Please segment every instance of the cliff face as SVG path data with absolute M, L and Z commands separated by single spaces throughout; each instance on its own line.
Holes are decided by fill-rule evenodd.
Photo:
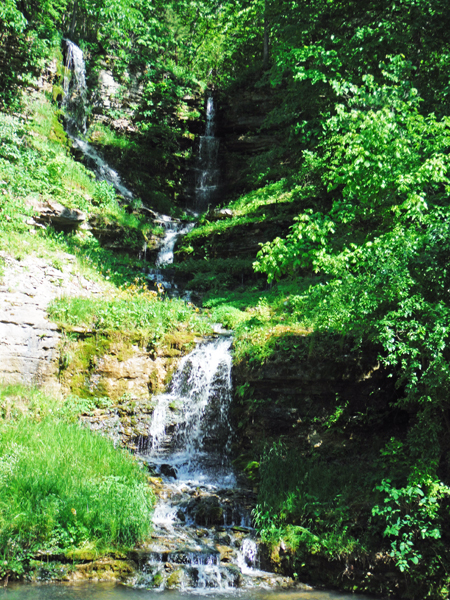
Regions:
M 377 349 L 369 346 L 356 350 L 352 349 L 351 340 L 340 340 L 336 337 L 310 334 L 303 336 L 284 336 L 277 341 L 270 356 L 263 362 L 246 358 L 234 366 L 234 378 L 236 394 L 233 409 L 234 422 L 238 432 L 237 451 L 245 456 L 250 453 L 252 460 L 257 459 L 258 453 L 271 442 L 282 438 L 290 444 L 304 448 L 306 452 L 328 442 L 332 446 L 357 444 L 367 433 L 366 427 L 360 427 L 361 415 L 370 411 L 374 414 L 372 434 L 378 428 L 387 426 L 383 419 L 390 413 L 390 405 L 399 393 L 388 373 L 380 365 L 377 359 Z M 406 415 L 391 414 L 390 426 L 394 428 L 402 423 Z M 340 430 L 335 436 L 330 426 L 341 412 Z
M 25 255 L 18 260 L 2 252 L 3 272 L 0 281 L 0 378 L 4 383 L 43 384 L 56 383 L 59 360 L 59 346 L 61 338 L 56 325 L 47 319 L 46 309 L 51 300 L 62 295 L 84 295 L 99 294 L 102 288 L 81 276 L 73 277 L 72 270 L 75 257 L 68 254 L 61 255 L 57 267 L 40 258 Z
M 244 88 L 240 88 L 221 95 L 219 107 L 217 134 L 221 141 L 221 165 L 223 181 L 222 186 L 222 192 L 224 196 L 232 195 L 245 189 L 250 183 L 249 177 L 252 162 L 278 146 L 280 132 L 274 127 L 265 124 L 269 114 L 275 107 L 276 101 L 269 89 L 254 89 L 250 85 Z

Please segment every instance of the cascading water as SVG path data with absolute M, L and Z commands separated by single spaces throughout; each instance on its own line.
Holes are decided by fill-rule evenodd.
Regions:
M 78 46 L 69 40 L 65 40 L 66 50 L 63 105 L 66 113 L 66 131 L 72 141 L 73 148 L 81 151 L 85 158 L 86 164 L 96 175 L 98 179 L 106 181 L 112 185 L 119 194 L 128 199 L 133 199 L 133 193 L 123 184 L 117 171 L 111 168 L 98 151 L 78 135 L 86 133 L 86 118 L 88 98 L 85 71 L 85 64 L 82 51 Z
M 206 211 L 210 205 L 215 203 L 219 183 L 220 173 L 218 166 L 219 139 L 215 135 L 215 112 L 214 97 L 208 96 L 206 104 L 206 126 L 204 136 L 200 136 L 198 159 L 195 171 L 196 175 L 195 190 L 195 209 L 199 211 Z
M 179 296 L 178 287 L 173 277 L 162 269 L 169 266 L 174 262 L 174 249 L 177 241 L 181 236 L 185 235 L 194 228 L 195 223 L 183 223 L 164 215 L 159 215 L 161 225 L 165 228 L 165 233 L 155 261 L 155 268 L 148 271 L 147 279 L 157 285 L 161 285 L 170 296 Z
M 66 129 L 70 132 L 80 131 L 82 134 L 86 133 L 86 117 L 87 93 L 84 58 L 81 49 L 69 40 L 65 40 L 66 48 L 66 52 L 65 69 L 63 87 L 64 94 L 63 103 L 67 115 L 66 124 Z
M 133 193 L 123 183 L 118 173 L 111 167 L 94 147 L 78 135 L 86 133 L 86 118 L 88 95 L 86 83 L 85 64 L 82 51 L 78 46 L 69 40 L 65 40 L 66 52 L 63 105 L 66 113 L 66 130 L 72 141 L 73 148 L 80 150 L 84 157 L 86 165 L 95 173 L 98 179 L 106 181 L 113 186 L 118 193 L 128 200 L 133 200 Z M 163 273 L 162 268 L 173 263 L 175 245 L 178 238 L 193 229 L 194 223 L 185 224 L 166 215 L 154 213 L 156 219 L 166 230 L 156 260 L 156 269 L 151 269 L 147 278 L 155 284 L 160 284 L 170 295 L 179 296 L 176 283 L 170 275 Z
M 156 465 L 169 464 L 178 481 L 183 481 L 196 486 L 205 483 L 231 487 L 236 482 L 228 460 L 228 455 L 231 430 L 228 419 L 228 410 L 231 399 L 231 357 L 230 353 L 231 339 L 227 337 L 221 337 L 216 340 L 200 345 L 182 360 L 173 378 L 169 393 L 159 396 L 150 427 L 151 449 L 148 460 Z M 172 424 L 172 430 L 168 431 L 167 426 Z
M 270 574 L 255 570 L 257 548 L 250 523 L 250 507 L 254 500 L 252 492 L 238 487 L 229 457 L 231 430 L 228 415 L 232 392 L 231 371 L 232 360 L 230 352 L 232 340 L 229 336 L 220 336 L 203 343 L 181 360 L 168 392 L 156 398 L 157 402 L 149 429 L 148 450 L 140 455 L 157 476 L 154 480 L 159 500 L 154 512 L 152 541 L 139 555 L 141 575 L 132 583 L 138 586 L 187 589 L 210 588 L 228 589 L 237 587 L 272 586 L 287 582 Z
M 140 457 L 155 472 L 154 486 L 159 499 L 153 518 L 154 529 L 151 542 L 136 553 L 135 559 L 140 565 L 139 575 L 131 583 L 137 586 L 186 589 L 197 588 L 229 588 L 259 585 L 270 587 L 286 583 L 285 579 L 255 570 L 256 558 L 256 545 L 252 538 L 250 511 L 255 499 L 251 491 L 238 487 L 228 454 L 231 434 L 228 411 L 231 400 L 231 338 L 223 335 L 202 344 L 181 360 L 168 393 L 158 396 L 147 438 L 140 445 Z M 121 182 L 118 175 L 93 147 L 79 137 L 79 132 L 85 133 L 87 93 L 83 55 L 76 45 L 67 40 L 67 70 L 73 74 L 64 83 L 67 130 L 75 148 L 79 148 L 98 178 L 110 182 L 121 195 L 130 199 L 134 196 Z M 203 211 L 212 202 L 218 186 L 219 171 L 217 167 L 218 141 L 214 136 L 215 118 L 214 102 L 211 96 L 207 101 L 206 130 L 200 141 L 196 191 L 196 207 Z M 156 268 L 148 274 L 149 279 L 176 293 L 174 281 L 161 271 L 173 262 L 176 239 L 190 230 L 194 224 L 186 225 L 167 216 L 155 214 L 166 232 L 156 262 Z

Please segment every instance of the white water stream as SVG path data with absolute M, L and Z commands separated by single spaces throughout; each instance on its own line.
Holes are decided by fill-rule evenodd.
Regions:
M 82 51 L 78 46 L 69 40 L 65 40 L 66 50 L 63 105 L 65 109 L 66 119 L 66 131 L 72 141 L 72 147 L 81 151 L 85 158 L 86 166 L 94 172 L 99 180 L 104 180 L 111 184 L 119 194 L 128 199 L 133 199 L 133 194 L 123 183 L 119 174 L 114 170 L 94 147 L 80 137 L 80 132 L 83 136 L 87 131 L 86 122 L 86 115 L 88 103 L 88 92 L 86 84 L 85 64 Z
M 201 589 L 216 588 L 227 589 L 257 583 L 270 586 L 276 577 L 256 570 L 257 548 L 250 525 L 250 510 L 253 500 L 248 491 L 236 488 L 236 478 L 229 459 L 231 432 L 228 414 L 232 395 L 230 337 L 222 335 L 199 345 L 187 356 L 181 360 L 168 392 L 157 397 L 146 444 L 141 444 L 141 457 L 161 478 L 155 488 L 159 498 L 153 519 L 155 529 L 151 542 L 140 557 L 140 574 L 133 583 L 137 586 L 149 586 L 154 588 Z M 78 135 L 86 133 L 86 116 L 87 94 L 84 62 L 81 50 L 70 41 L 66 41 L 67 55 L 64 88 L 68 131 L 74 146 L 84 154 L 86 162 L 99 178 L 108 181 L 122 196 L 131 199 L 134 195 L 121 181 L 119 176 L 93 147 Z M 206 130 L 200 141 L 196 201 L 199 208 L 206 208 L 217 188 L 218 175 L 217 162 L 218 140 L 214 137 L 215 113 L 213 97 L 207 99 Z M 166 230 L 154 268 L 148 275 L 149 280 L 161 285 L 172 294 L 176 293 L 175 282 L 162 270 L 173 262 L 176 240 L 194 226 L 156 213 L 157 220 Z
M 174 376 L 168 393 L 157 396 L 157 405 L 153 414 L 150 429 L 151 447 L 147 459 L 156 465 L 167 464 L 175 471 L 178 482 L 188 483 L 194 487 L 205 484 L 213 484 L 228 487 L 235 485 L 235 478 L 228 459 L 231 431 L 228 416 L 232 388 L 231 377 L 231 367 L 232 361 L 230 351 L 232 341 L 230 337 L 221 337 L 202 344 L 182 359 Z M 168 432 L 168 426 L 172 426 L 172 430 Z
M 214 100 L 213 96 L 208 96 L 206 106 L 206 121 L 205 134 L 200 137 L 197 165 L 195 171 L 196 176 L 195 191 L 195 207 L 197 211 L 206 211 L 210 205 L 214 204 L 219 186 L 220 172 L 218 165 L 219 139 L 215 135 L 216 114 Z

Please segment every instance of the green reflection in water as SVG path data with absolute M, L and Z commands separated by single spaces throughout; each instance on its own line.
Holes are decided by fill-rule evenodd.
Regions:
M 33 585 L 11 585 L 6 588 L 0 588 L 0 600 L 211 600 L 215 599 L 220 600 L 370 600 L 365 596 L 359 596 L 326 591 L 308 590 L 282 591 L 243 590 L 222 592 L 215 590 L 208 590 L 203 593 L 186 593 L 175 591 L 159 591 L 130 588 L 122 585 L 106 584 L 95 584 L 90 583 L 77 585 L 59 584 Z

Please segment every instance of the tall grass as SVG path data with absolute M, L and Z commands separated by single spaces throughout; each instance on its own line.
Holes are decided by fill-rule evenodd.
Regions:
M 100 551 L 138 544 L 148 535 L 151 525 L 151 514 L 154 497 L 146 482 L 145 474 L 127 451 L 115 449 L 112 442 L 78 425 L 48 418 L 40 422 L 29 418 L 20 418 L 16 420 L 0 423 L 0 566 L 0 577 L 10 574 L 20 575 L 26 570 L 30 559 L 39 552 L 60 553 L 88 544 Z
M 61 298 L 53 301 L 49 308 L 49 314 L 52 319 L 64 326 L 83 326 L 87 328 L 105 331 L 122 331 L 129 334 L 138 333 L 156 340 L 162 338 L 165 334 L 179 330 L 206 333 L 210 332 L 210 325 L 201 318 L 194 307 L 178 299 L 170 299 L 162 300 L 148 292 L 133 294 L 128 293 L 118 297 L 89 299 L 78 297 Z

